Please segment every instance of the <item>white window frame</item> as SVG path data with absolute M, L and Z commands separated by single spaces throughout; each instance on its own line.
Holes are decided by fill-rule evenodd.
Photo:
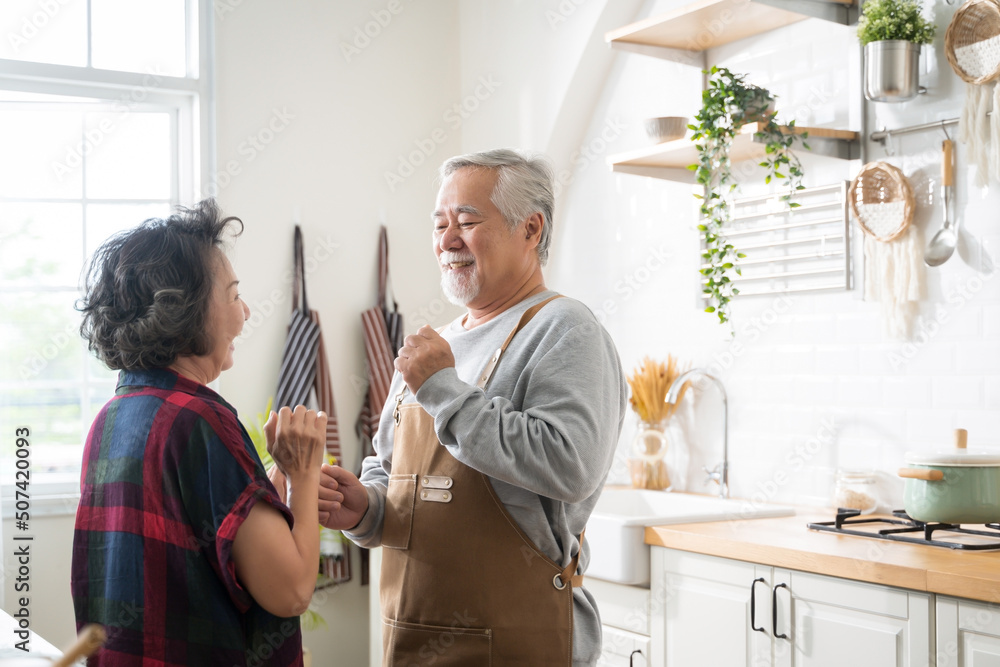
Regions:
M 177 173 L 172 174 L 171 205 L 192 203 L 202 198 L 202 185 L 216 171 L 214 69 L 214 21 L 212 0 L 185 0 L 188 20 L 187 77 L 179 77 L 0 59 L 0 90 L 98 99 L 134 104 L 136 110 L 151 110 L 156 107 L 173 111 Z M 37 474 L 32 472 L 30 492 L 32 517 L 74 514 L 79 500 L 79 474 Z M 5 481 L 0 486 L 0 502 L 3 519 L 13 518 L 15 486 Z M 42 444 L 42 434 L 32 435 L 32 448 Z M 89 38 L 87 60 L 91 62 Z M 71 203 L 81 200 L 65 199 Z M 1 437 L 15 437 L 5 433 Z

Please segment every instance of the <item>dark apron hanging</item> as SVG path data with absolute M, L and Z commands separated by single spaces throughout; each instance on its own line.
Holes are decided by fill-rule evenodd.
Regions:
M 315 392 L 315 406 L 328 414 L 326 440 L 326 451 L 340 462 L 342 455 L 330 371 L 322 336 L 318 311 L 308 309 L 306 293 L 302 233 L 297 224 L 294 230 L 294 272 L 292 312 L 283 352 L 274 404 L 276 408 L 309 404 L 310 392 Z M 319 573 L 328 579 L 330 584 L 346 582 L 351 579 L 350 549 L 333 540 L 333 548 L 327 553 L 321 553 Z M 330 544 L 331 540 L 324 540 L 322 544 Z

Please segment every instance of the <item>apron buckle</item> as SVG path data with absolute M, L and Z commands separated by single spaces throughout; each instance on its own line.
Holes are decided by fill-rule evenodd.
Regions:
M 421 500 L 431 502 L 450 503 L 453 497 L 452 492 L 442 489 L 429 488 L 421 491 L 420 496 Z
M 394 408 L 393 415 L 394 425 L 398 427 L 400 423 L 400 408 L 403 398 L 402 392 L 396 397 L 396 403 Z

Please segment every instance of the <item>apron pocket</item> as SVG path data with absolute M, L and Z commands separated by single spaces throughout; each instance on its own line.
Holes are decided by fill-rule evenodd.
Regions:
M 389 548 L 402 549 L 407 549 L 409 544 L 415 500 L 416 488 L 416 475 L 390 474 L 387 490 L 382 537 L 382 546 Z
M 429 664 L 445 666 L 466 666 L 487 667 L 491 664 L 492 633 L 490 629 L 467 627 L 463 625 L 437 626 L 394 621 L 383 618 L 384 655 L 387 667 L 409 667 L 415 664 Z

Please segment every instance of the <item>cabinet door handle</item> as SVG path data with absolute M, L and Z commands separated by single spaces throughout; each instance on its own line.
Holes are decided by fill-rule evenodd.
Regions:
M 766 630 L 762 627 L 756 627 L 755 618 L 756 605 L 755 596 L 755 587 L 757 583 L 766 583 L 765 578 L 757 578 L 752 582 L 751 589 L 751 597 L 750 601 L 751 607 L 751 615 L 750 622 L 752 630 L 764 633 L 766 634 Z
M 775 638 L 788 639 L 787 634 L 777 634 L 777 592 L 778 588 L 783 588 L 788 589 L 787 584 L 782 583 L 774 586 L 772 590 L 772 633 Z
M 767 632 L 763 626 L 757 628 L 757 583 L 764 584 L 768 582 L 762 577 L 757 577 L 750 586 L 750 629 L 756 632 L 763 632 L 766 636 Z

